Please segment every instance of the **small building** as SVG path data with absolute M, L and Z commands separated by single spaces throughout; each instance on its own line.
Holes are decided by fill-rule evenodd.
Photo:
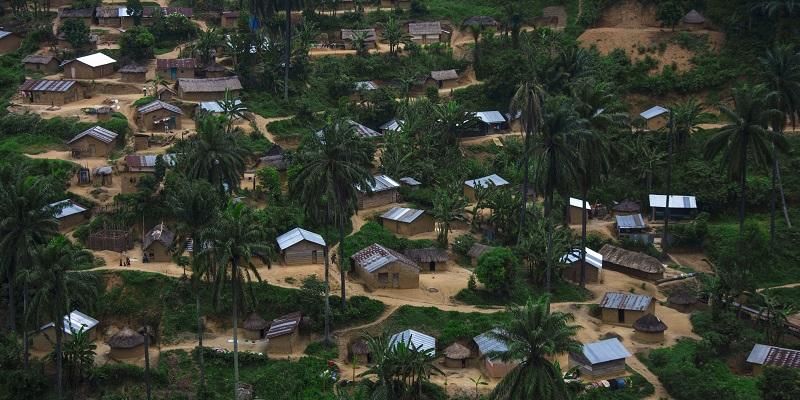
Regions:
M 17 50 L 20 46 L 22 41 L 21 37 L 16 34 L 12 32 L 0 30 L 0 54 L 5 54 L 13 52 Z
M 695 29 L 700 29 L 705 28 L 706 20 L 704 16 L 695 9 L 692 9 L 688 12 L 687 12 L 681 20 L 681 25 L 682 27 L 690 30 Z
M 495 354 L 504 353 L 508 351 L 508 347 L 503 341 L 496 337 L 496 335 L 503 332 L 498 328 L 490 330 L 472 338 L 477 350 L 478 357 L 480 361 L 480 369 L 486 376 L 495 379 L 501 379 L 517 365 L 517 362 L 505 362 L 496 357 Z
M 373 49 L 377 47 L 377 37 L 376 32 L 374 28 L 367 29 L 340 29 L 340 36 L 341 40 L 345 43 L 345 48 L 351 50 L 355 48 L 353 39 L 358 35 L 364 35 L 364 42 L 365 46 L 369 49 Z
M 116 60 L 102 53 L 94 53 L 94 54 L 66 61 L 60 65 L 64 68 L 64 77 L 71 79 L 98 79 L 106 77 L 114 73 L 114 67 Z
M 373 244 L 354 254 L 351 258 L 357 273 L 368 288 L 373 290 L 379 288 L 411 289 L 419 287 L 419 277 L 420 269 L 417 263 L 400 253 L 377 244 Z
M 258 159 L 258 168 L 268 166 L 273 168 L 280 172 L 281 171 L 286 171 L 288 166 L 289 161 L 286 154 L 284 150 L 279 144 L 274 144 L 263 156 Z
M 412 329 L 407 329 L 391 336 L 389 340 L 389 347 L 391 348 L 397 346 L 405 346 L 414 351 L 421 353 L 430 353 L 431 356 L 435 356 L 436 342 L 435 338 L 426 334 L 417 331 Z
M 352 120 L 348 120 L 347 122 L 352 128 L 359 137 L 367 139 L 377 138 L 383 136 L 382 133 L 376 131 Z M 323 129 L 316 132 L 315 135 L 322 141 L 324 137 L 324 129 Z
M 652 243 L 652 236 L 647 232 L 648 227 L 641 214 L 635 214 L 631 215 L 615 215 L 615 225 L 617 233 L 617 237 L 620 239 L 627 239 L 641 242 L 647 244 Z
M 138 151 L 148 149 L 150 146 L 150 134 L 140 133 L 135 133 L 134 136 L 134 151 Z
M 63 318 L 63 341 L 67 342 L 71 340 L 74 334 L 82 331 L 87 334 L 90 341 L 96 340 L 97 334 L 95 329 L 99 321 L 77 310 L 74 310 Z M 56 335 L 55 324 L 51 322 L 39 328 L 33 336 L 32 341 L 32 348 L 39 351 L 50 351 L 55 347 L 56 341 Z
M 183 112 L 179 107 L 159 100 L 155 100 L 145 105 L 137 108 L 137 125 L 142 129 L 151 131 L 155 130 L 162 131 L 166 129 L 181 129 L 181 119 Z
M 568 224 L 582 224 L 582 219 L 585 216 L 587 223 L 591 216 L 592 209 L 591 205 L 587 200 L 585 207 L 584 207 L 582 199 L 570 197 L 569 202 L 567 213 L 567 220 Z
M 480 257 L 486 252 L 492 249 L 494 247 L 478 243 L 475 243 L 469 250 L 467 254 L 470 258 L 472 267 L 477 266 L 478 261 Z
M 396 118 L 394 118 L 379 127 L 379 131 L 384 135 L 391 132 L 397 132 L 401 131 L 404 121 Z
M 54 216 L 58 223 L 59 230 L 63 231 L 78 225 L 88 220 L 88 209 L 78 204 L 70 199 L 67 199 L 50 204 L 48 207 L 54 210 Z
M 482 135 L 501 133 L 509 128 L 506 120 L 502 114 L 498 111 L 482 111 L 474 113 L 478 121 L 479 130 Z
M 647 314 L 636 320 L 633 325 L 635 332 L 633 337 L 636 340 L 643 343 L 660 343 L 664 341 L 664 333 L 667 329 L 667 325 L 664 323 L 653 314 Z
M 146 262 L 168 262 L 172 261 L 172 253 L 171 248 L 176 235 L 166 227 L 164 223 L 160 223 L 147 232 L 142 243 L 142 249 L 144 253 L 143 260 Z
M 597 283 L 601 282 L 603 263 L 603 255 L 587 247 L 585 249 L 586 254 L 585 261 L 585 282 L 590 283 Z M 560 262 L 566 265 L 562 273 L 563 278 L 575 282 L 580 282 L 581 266 L 581 252 L 579 248 L 574 248 L 560 259 Z
M 109 27 L 122 27 L 122 14 L 127 15 L 127 7 L 111 6 L 101 6 L 95 8 L 95 16 L 97 20 L 97 24 L 100 26 Z
M 268 322 L 255 312 L 252 312 L 248 317 L 242 324 L 244 338 L 248 340 L 263 340 L 265 332 L 268 326 Z
M 608 244 L 606 244 L 598 251 L 603 257 L 603 266 L 607 269 L 617 271 L 636 278 L 654 281 L 663 278 L 665 268 L 661 262 L 655 258 L 642 253 L 628 250 Z
M 385 175 L 377 175 L 373 177 L 375 183 L 371 183 L 369 187 L 365 189 L 358 187 L 357 200 L 357 206 L 359 210 L 381 206 L 397 202 L 399 198 L 399 190 L 400 184 L 393 179 Z
M 428 214 L 423 210 L 409 208 L 393 207 L 380 217 L 382 225 L 388 230 L 394 233 L 408 236 L 412 236 L 421 233 L 434 231 L 434 220 L 432 216 Z
M 100 186 L 105 186 L 107 187 L 112 185 L 113 181 L 113 168 L 107 164 L 103 166 L 98 166 L 93 169 L 92 173 L 95 179 L 99 179 Z
M 583 345 L 581 352 L 571 352 L 569 355 L 569 369 L 578 368 L 581 377 L 588 381 L 616 377 L 625 374 L 626 364 L 626 358 L 632 355 L 622 344 L 617 337 Z
M 436 21 L 432 22 L 414 22 L 408 23 L 408 32 L 413 42 L 422 45 L 437 43 L 441 42 L 442 27 L 440 21 Z
M 316 233 L 311 232 L 301 228 L 295 228 L 277 237 L 276 241 L 278 245 L 282 262 L 286 265 L 323 264 L 324 262 L 326 242 L 322 236 Z
M 299 325 L 302 317 L 300 312 L 295 312 L 280 317 L 272 321 L 265 335 L 268 340 L 267 349 L 269 353 L 293 354 L 297 349 L 299 338 Z
M 145 347 L 144 345 L 145 336 L 127 327 L 126 327 L 109 338 L 106 342 L 110 348 L 109 357 L 116 360 L 137 359 L 145 356 Z
M 83 98 L 83 89 L 73 80 L 51 80 L 37 79 L 35 80 L 27 80 L 20 86 L 20 90 L 24 98 L 28 103 L 33 104 L 56 106 L 62 106 L 65 104 L 76 101 Z
M 673 292 L 668 296 L 667 301 L 668 305 L 673 308 L 679 311 L 686 313 L 690 312 L 694 306 L 698 303 L 698 299 L 695 294 L 686 289 L 681 289 Z
M 461 344 L 456 342 L 447 347 L 443 352 L 444 356 L 444 365 L 448 368 L 466 368 L 471 355 L 471 350 Z
M 156 72 L 167 79 L 176 80 L 179 78 L 195 78 L 195 73 L 196 63 L 194 58 L 182 58 L 178 59 L 156 59 Z
M 372 356 L 371 351 L 367 342 L 363 338 L 359 338 L 350 343 L 348 347 L 348 361 L 357 363 L 359 365 L 367 365 L 372 363 Z
M 128 229 L 107 229 L 105 228 L 98 231 L 90 232 L 87 243 L 88 248 L 96 251 L 109 250 L 117 253 L 129 250 L 133 248 L 133 241 L 131 237 L 131 231 Z
M 447 270 L 447 262 L 449 261 L 449 257 L 447 250 L 438 248 L 424 248 L 420 249 L 407 249 L 404 253 L 408 258 L 417 263 L 422 273 L 431 272 L 439 272 Z
M 355 90 L 360 92 L 365 91 L 370 91 L 377 90 L 378 88 L 378 84 L 373 81 L 358 81 L 354 83 L 354 88 Z
M 755 344 L 748 356 L 746 360 L 748 364 L 752 366 L 754 375 L 760 375 L 765 367 L 789 368 L 796 369 L 800 369 L 800 350 L 790 349 L 761 344 Z
M 33 72 L 38 72 L 47 75 L 53 74 L 57 72 L 60 64 L 59 60 L 52 55 L 44 54 L 32 54 L 23 58 L 22 62 L 26 71 Z
M 237 76 L 229 76 L 231 77 L 210 78 L 202 79 L 178 78 L 176 86 L 178 95 L 181 99 L 189 101 L 202 101 L 219 100 L 224 98 L 226 90 L 233 96 L 237 97 L 242 89 L 242 85 Z
M 165 86 L 160 86 L 157 90 L 156 96 L 158 100 L 165 101 L 170 101 L 177 96 L 177 92 L 173 89 L 169 87 Z
M 644 121 L 644 130 L 654 130 L 662 128 L 666 126 L 667 122 L 668 116 L 670 112 L 668 109 L 658 105 L 656 105 L 644 111 L 639 114 Z
M 669 195 L 669 207 L 670 219 L 685 219 L 693 217 L 697 211 L 697 204 L 695 196 L 679 195 Z M 664 219 L 667 205 L 667 195 L 649 194 L 649 205 L 651 213 L 650 220 Z
M 124 194 L 136 192 L 138 190 L 137 186 L 141 178 L 146 175 L 154 173 L 160 156 L 167 166 L 173 165 L 175 161 L 175 154 L 169 154 L 160 155 L 150 154 L 131 154 L 124 157 L 125 170 L 121 175 L 121 192 Z
M 459 76 L 455 69 L 451 69 L 448 70 L 431 71 L 430 76 L 426 80 L 427 82 L 431 82 L 440 89 L 444 89 L 453 88 L 458 86 L 458 82 Z
M 421 187 L 422 183 L 416 179 L 412 177 L 403 177 L 399 179 L 399 181 L 402 185 L 407 187 L 414 188 Z
M 218 63 L 214 62 L 201 68 L 200 72 L 203 78 L 219 78 L 227 76 L 228 72 L 228 68 Z
M 496 174 L 493 174 L 485 177 L 464 181 L 464 196 L 471 202 L 476 202 L 477 198 L 475 192 L 477 187 L 488 189 L 507 185 L 510 183 Z
M 632 326 L 635 321 L 647 314 L 655 314 L 655 302 L 653 297 L 646 295 L 640 295 L 628 293 L 612 292 L 606 292 L 599 305 L 601 312 L 601 320 L 605 323 L 627 326 Z
M 71 152 L 73 158 L 94 157 L 108 157 L 113 151 L 117 143 L 117 134 L 99 126 L 94 126 L 74 136 L 67 144 L 70 148 Z
M 128 64 L 119 69 L 120 76 L 122 82 L 137 83 L 146 83 L 147 81 L 146 75 L 148 70 L 147 66 L 143 65 L 135 64 Z
M 626 199 L 612 207 L 612 211 L 614 215 L 633 215 L 641 213 L 641 208 L 639 203 Z
M 238 20 L 240 16 L 240 11 L 222 11 L 221 16 L 220 23 L 222 28 L 236 28 Z
M 499 24 L 493 17 L 487 16 L 473 16 L 464 20 L 461 27 L 477 26 L 486 28 L 487 27 L 495 27 Z
M 67 20 L 79 20 L 83 22 L 86 27 L 92 26 L 95 9 L 94 7 L 82 8 L 77 9 L 70 7 L 61 7 L 58 12 L 58 17 L 62 25 Z

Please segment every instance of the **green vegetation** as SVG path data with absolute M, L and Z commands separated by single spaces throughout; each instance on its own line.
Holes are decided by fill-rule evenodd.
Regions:
M 294 118 L 276 121 L 267 124 L 267 130 L 277 137 L 286 139 L 287 138 L 299 138 L 315 132 L 323 127 L 324 122 L 314 118 L 306 119 Z
M 517 279 L 513 284 L 511 288 L 510 296 L 506 298 L 500 297 L 488 291 L 480 289 L 474 289 L 466 288 L 461 290 L 456 294 L 455 299 L 464 303 L 477 306 L 504 306 L 508 304 L 522 304 L 530 297 L 535 297 L 547 293 L 541 288 L 530 284 L 523 279 Z M 591 292 L 576 285 L 565 281 L 560 280 L 554 283 L 550 293 L 551 298 L 553 303 L 564 302 L 582 302 L 591 299 Z
M 396 236 L 377 222 L 370 221 L 364 224 L 360 230 L 345 238 L 344 245 L 344 253 L 346 258 L 345 265 L 349 265 L 349 257 L 364 248 L 376 243 L 388 248 L 401 252 L 410 248 L 419 248 L 436 247 L 435 241 L 427 240 L 412 240 L 402 237 Z
M 800 286 L 794 286 L 796 287 L 777 288 L 765 290 L 763 293 L 768 295 L 777 301 L 777 303 L 784 305 L 788 305 L 792 307 L 796 310 L 800 310 Z
M 451 311 L 443 311 L 433 307 L 424 307 L 402 306 L 387 319 L 384 325 L 384 330 L 391 334 L 407 329 L 413 329 L 437 337 L 437 345 L 441 350 L 456 341 L 471 338 L 498 326 L 509 319 L 508 315 L 502 312 L 494 313 L 466 313 Z
M 632 374 L 629 380 L 629 385 L 620 390 L 610 390 L 602 388 L 588 390 L 578 395 L 577 400 L 630 400 L 643 399 L 648 397 L 654 393 L 654 386 L 639 374 L 629 369 Z

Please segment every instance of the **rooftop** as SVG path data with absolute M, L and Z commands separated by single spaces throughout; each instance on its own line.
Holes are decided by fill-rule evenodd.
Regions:
M 65 92 L 72 88 L 75 85 L 76 81 L 72 80 L 54 80 L 38 79 L 36 80 L 26 80 L 20 87 L 20 91 L 43 92 Z
M 376 32 L 374 28 L 370 28 L 368 29 L 341 29 L 341 40 L 353 40 L 356 33 L 362 33 L 360 32 L 366 33 L 366 42 L 373 42 L 377 40 Z
M 80 331 L 82 328 L 84 332 L 88 331 L 94 328 L 98 325 L 99 321 L 77 310 L 73 310 L 70 314 L 64 316 L 63 321 L 64 333 L 71 335 Z M 51 322 L 41 327 L 40 331 L 49 327 L 53 327 L 55 324 Z
M 301 318 L 302 317 L 300 312 L 295 312 L 277 318 L 273 320 L 265 336 L 265 337 L 269 339 L 286 335 L 291 334 L 298 328 Z
M 231 90 L 242 90 L 242 85 L 237 76 L 231 76 L 229 77 L 224 77 L 200 79 L 196 78 L 178 78 L 177 82 L 177 86 L 187 93 L 204 92 L 224 92 L 226 89 Z
M 591 364 L 597 364 L 626 358 L 631 356 L 631 354 L 622 344 L 617 338 L 608 339 L 583 345 L 582 350 L 582 356 Z
M 207 112 L 216 113 L 221 113 L 224 111 L 219 101 L 203 101 L 197 106 L 202 110 Z M 242 104 L 242 102 L 239 98 L 234 100 L 234 105 L 238 106 Z
M 398 333 L 391 336 L 389 342 L 389 347 L 394 346 L 398 343 L 402 343 L 407 345 L 409 349 L 415 350 L 419 352 L 429 352 L 433 355 L 435 353 L 436 341 L 434 337 L 425 334 L 411 329 L 406 330 Z
M 448 70 L 431 71 L 430 75 L 432 79 L 438 81 L 453 80 L 459 78 L 458 74 L 455 69 L 450 69 Z
M 174 233 L 167 229 L 167 228 L 162 222 L 151 229 L 145 236 L 142 244 L 142 248 L 145 249 L 149 248 L 152 244 L 156 242 L 160 242 L 163 246 L 169 248 L 172 244 L 175 237 Z
M 502 114 L 498 111 L 482 111 L 474 113 L 478 119 L 484 123 L 489 124 L 495 124 L 502 123 L 506 122 L 506 121 Z
M 133 64 L 128 64 L 120 68 L 118 72 L 123 73 L 146 73 L 148 69 L 147 66 L 143 65 Z
M 399 183 L 386 175 L 373 175 L 374 180 L 374 184 L 370 183 L 369 191 L 373 193 L 389 190 L 392 190 L 400 187 Z M 365 191 L 358 188 L 360 191 L 365 192 Z
M 616 223 L 619 229 L 643 229 L 647 227 L 647 226 L 641 214 L 634 214 L 630 215 L 619 215 L 615 216 Z
M 353 254 L 352 258 L 356 264 L 369 273 L 376 271 L 393 262 L 397 262 L 413 269 L 419 270 L 418 266 L 415 262 L 404 255 L 391 249 L 386 248 L 378 244 L 373 244 Z
M 646 254 L 628 250 L 608 244 L 605 244 L 599 251 L 603 256 L 605 261 L 619 266 L 652 274 L 656 274 L 663 273 L 665 269 L 662 263 L 653 257 Z
M 47 64 L 53 61 L 56 58 L 52 55 L 40 54 L 32 54 L 25 57 L 21 62 L 28 64 Z
M 599 305 L 602 308 L 618 309 L 634 311 L 645 311 L 653 300 L 653 297 L 646 295 L 639 295 L 627 293 L 615 292 L 606 292 Z
M 652 119 L 669 112 L 669 110 L 661 106 L 656 105 L 640 113 L 640 116 L 646 120 Z
M 602 254 L 598 253 L 587 247 L 585 248 L 586 254 L 586 263 L 598 269 L 602 269 L 603 263 L 603 258 Z M 579 248 L 572 249 L 572 250 L 563 256 L 560 261 L 563 263 L 568 263 L 579 262 L 581 258 L 581 252 Z
M 317 244 L 321 246 L 326 246 L 326 242 L 322 236 L 318 234 L 298 227 L 291 230 L 277 237 L 276 240 L 280 249 L 284 250 L 294 245 L 303 241 L 306 241 Z
M 194 58 L 180 58 L 176 59 L 156 59 L 156 69 L 163 70 L 173 68 L 195 68 L 196 63 Z
M 118 134 L 102 127 L 98 126 L 94 126 L 78 134 L 66 143 L 70 144 L 85 137 L 91 137 L 100 141 L 107 144 L 113 142 L 117 138 Z
M 569 199 L 569 203 L 570 207 L 582 208 L 583 206 L 583 200 L 578 198 L 570 197 Z M 591 211 L 592 209 L 591 205 L 587 200 L 586 204 L 585 209 Z
M 411 223 L 412 222 L 424 214 L 424 210 L 413 209 L 411 208 L 393 207 L 381 216 L 381 218 L 396 221 L 407 223 Z
M 439 35 L 442 31 L 441 23 L 438 21 L 431 22 L 416 22 L 408 23 L 408 28 L 409 34 L 414 35 Z
M 95 53 L 90 55 L 77 58 L 74 60 L 92 67 L 97 67 L 114 63 L 117 61 L 103 53 Z
M 747 363 L 770 366 L 793 368 L 800 368 L 800 350 L 796 350 L 760 344 L 755 344 L 747 359 Z
M 696 196 L 679 195 L 670 195 L 669 200 L 669 209 L 697 209 Z M 666 195 L 654 194 L 649 194 L 649 203 L 650 207 L 655 207 L 662 208 L 666 207 L 666 202 L 667 200 Z
M 412 177 L 403 177 L 399 179 L 399 181 L 408 186 L 418 186 L 422 184 L 422 183 Z
M 394 118 L 393 119 L 385 123 L 379 127 L 380 130 L 385 131 L 399 131 L 405 121 Z
M 70 199 L 67 199 L 53 203 L 48 206 L 55 211 L 53 216 L 57 219 L 65 218 L 69 216 L 82 213 L 87 211 L 88 209 L 76 203 Z
M 485 332 L 473 338 L 473 340 L 477 345 L 479 354 L 481 357 L 493 352 L 501 353 L 508 351 L 507 345 L 502 341 L 500 339 L 496 338 L 494 334 L 503 332 L 498 328 Z
M 404 253 L 408 258 L 419 263 L 442 262 L 446 262 L 450 259 L 447 250 L 439 248 L 431 247 L 432 248 L 410 249 L 405 250 Z
M 165 109 L 174 113 L 179 114 L 183 114 L 182 110 L 178 107 L 174 105 L 164 102 L 160 100 L 155 100 L 147 104 L 138 108 L 137 111 L 141 114 L 145 114 L 159 110 Z
M 488 176 L 471 180 L 464 181 L 464 184 L 471 188 L 475 188 L 476 186 L 487 187 L 492 185 L 497 186 L 502 186 L 510 183 L 504 179 L 497 174 L 493 174 Z
M 667 330 L 667 326 L 659 319 L 655 315 L 648 313 L 634 322 L 633 327 L 636 331 L 647 333 L 658 333 L 663 332 Z
M 469 249 L 468 254 L 468 256 L 471 257 L 475 258 L 479 257 L 484 253 L 494 247 L 483 244 L 477 243 L 476 243 Z

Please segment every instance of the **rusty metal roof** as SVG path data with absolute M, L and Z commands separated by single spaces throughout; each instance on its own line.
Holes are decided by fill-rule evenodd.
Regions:
M 156 61 L 157 69 L 162 70 L 172 68 L 195 68 L 196 63 L 195 59 L 191 58 L 179 58 L 175 59 L 157 59 Z
M 616 292 L 607 292 L 602 299 L 599 305 L 602 308 L 621 309 L 635 311 L 645 311 L 653 300 L 653 297 L 646 295 L 640 295 Z
M 27 80 L 21 85 L 20 89 L 21 91 L 42 92 L 65 92 L 72 88 L 75 85 L 76 81 L 72 80 L 48 80 L 43 79 L 39 80 Z
M 352 257 L 356 264 L 366 271 L 370 273 L 380 269 L 393 262 L 397 262 L 413 268 L 419 271 L 419 266 L 413 261 L 404 255 L 400 253 L 377 244 L 373 244 L 355 253 Z
M 796 350 L 760 344 L 755 344 L 747 359 L 747 363 L 780 367 L 796 368 L 800 368 L 800 350 Z

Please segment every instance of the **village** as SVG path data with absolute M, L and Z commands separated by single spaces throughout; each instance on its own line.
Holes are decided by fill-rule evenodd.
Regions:
M 716 395 L 746 400 L 793 398 L 800 393 L 800 270 L 797 266 L 798 140 L 793 122 L 800 114 L 800 38 L 793 26 L 797 12 L 753 11 L 748 38 L 766 46 L 755 54 L 737 44 L 746 23 L 724 18 L 732 11 L 711 2 L 657 1 L 562 2 L 413 0 L 286 2 L 85 1 L 53 0 L 5 6 L 0 22 L 0 90 L 5 109 L 0 115 L 0 264 L 3 292 L 0 399 L 443 399 L 694 399 Z

